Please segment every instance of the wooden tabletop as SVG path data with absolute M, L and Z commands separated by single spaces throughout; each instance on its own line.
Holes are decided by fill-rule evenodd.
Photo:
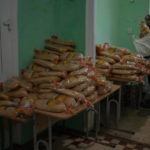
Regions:
M 59 113 L 54 113 L 41 110 L 37 109 L 34 110 L 34 112 L 40 114 L 49 116 L 53 118 L 57 118 L 59 120 L 63 120 L 68 119 L 72 117 L 85 110 L 87 107 L 85 104 L 81 104 L 83 105 L 80 105 L 74 109 L 72 110 L 73 114 L 67 112 Z M 120 87 L 119 85 L 114 85 L 113 83 L 112 88 L 112 90 L 106 94 L 98 97 L 95 101 L 93 101 L 91 105 L 94 104 L 95 104 L 101 101 L 106 98 L 106 97 L 110 95 L 121 88 Z

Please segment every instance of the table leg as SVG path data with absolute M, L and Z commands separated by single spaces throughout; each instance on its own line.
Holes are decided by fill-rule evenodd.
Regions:
M 48 142 L 43 140 L 37 140 L 37 136 L 36 125 L 36 115 L 35 113 L 33 117 L 34 119 L 34 129 L 33 130 L 34 134 L 33 132 L 34 136 L 34 150 L 39 150 L 40 144 L 43 144 L 45 146 L 46 150 L 52 150 L 52 136 L 51 125 L 52 125 L 51 121 L 51 117 L 48 116 Z
M 10 119 L 8 119 L 9 131 L 9 149 L 11 150 L 15 149 L 13 147 L 13 132 L 12 134 L 13 130 L 12 125 L 13 127 L 12 120 Z
M 34 150 L 37 150 L 37 138 L 36 125 L 36 114 L 34 114 L 33 117 L 34 124 L 33 127 L 33 135 L 34 137 L 33 138 Z
M 4 133 L 3 122 L 3 118 L 1 116 L 0 121 L 0 144 L 1 150 L 4 150 Z
M 98 134 L 100 130 L 100 103 L 99 103 L 95 105 L 95 118 L 96 128 L 96 132 L 95 135 L 97 141 L 98 138 Z
M 51 117 L 48 116 L 48 129 L 49 135 L 48 133 L 49 139 L 48 137 L 49 143 L 49 150 L 52 150 L 52 131 L 51 127 L 52 125 L 51 121 Z

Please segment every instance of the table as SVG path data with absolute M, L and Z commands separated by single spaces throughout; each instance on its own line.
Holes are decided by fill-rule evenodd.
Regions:
M 7 118 L 8 119 L 8 123 L 9 137 L 9 149 L 12 150 L 13 150 L 13 137 L 12 124 L 12 120 L 18 122 L 25 123 L 30 120 L 22 118 L 15 118 L 7 116 L 0 116 L 0 127 L 1 137 L 0 138 L 1 142 L 0 140 L 1 150 L 4 150 L 5 149 L 5 145 L 4 142 L 5 144 L 4 137 L 4 131 L 3 118 Z
M 96 124 L 97 124 L 96 127 L 96 136 L 98 132 L 98 128 L 100 125 L 99 121 L 100 117 L 99 118 L 100 114 L 100 110 L 99 108 L 97 109 L 93 109 L 93 107 L 94 105 L 99 103 L 104 99 L 106 98 L 111 94 L 120 89 L 120 86 L 118 85 L 112 85 L 112 90 L 106 94 L 98 97 L 96 100 L 91 103 L 91 107 L 87 108 L 88 107 L 84 104 L 80 105 L 76 108 L 72 110 L 73 114 L 70 114 L 66 112 L 61 113 L 57 113 L 47 112 L 42 110 L 36 109 L 33 111 L 35 112 L 34 115 L 34 150 L 38 150 L 39 148 L 39 144 L 44 144 L 47 150 L 52 150 L 52 129 L 51 131 L 52 123 L 52 118 L 54 118 L 58 120 L 58 121 L 61 120 L 69 119 L 70 118 L 85 110 L 86 110 L 88 116 L 88 113 L 90 110 L 95 111 L 96 115 L 97 115 L 96 120 L 98 120 Z M 37 139 L 36 122 L 36 114 L 41 114 L 47 116 L 48 122 L 48 142 L 41 140 L 38 141 Z M 88 121 L 88 117 L 86 117 L 86 122 L 89 122 Z M 88 131 L 88 126 L 86 127 L 87 129 L 87 133 Z M 88 125 L 87 123 L 86 124 Z

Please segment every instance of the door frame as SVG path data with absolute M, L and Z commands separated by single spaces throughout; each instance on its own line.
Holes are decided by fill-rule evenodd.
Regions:
M 1 67 L 4 68 L 0 70 L 1 75 L 0 82 L 8 79 L 6 78 L 12 76 L 18 76 L 18 40 L 18 0 L 0 0 L 1 9 L 5 9 L 5 6 L 8 6 L 9 10 L 10 10 L 9 15 L 7 13 L 5 17 L 5 13 L 0 15 L 0 36 L 1 38 L 0 49 L 1 47 L 0 52 L 1 57 L 0 58 L 2 62 L 2 63 Z M 11 40 L 9 43 L 11 48 L 10 50 L 7 46 L 6 48 L 5 46 L 7 43 L 6 35 L 5 37 L 3 37 L 4 31 L 7 27 L 7 22 L 10 26 L 11 30 L 8 35 Z M 8 52 L 9 54 L 11 49 L 11 55 L 7 55 Z M 10 64 L 12 65 L 7 65 Z M 4 4 L 4 8 L 3 6 Z M 4 12 L 3 10 L 2 12 Z M 4 70 L 5 68 L 5 72 Z
M 86 0 L 86 24 L 85 31 L 86 37 L 85 35 L 86 39 L 86 47 L 85 45 L 86 49 L 85 52 L 86 56 L 89 56 L 93 58 L 93 62 L 95 65 L 95 59 L 96 55 L 95 48 L 95 43 L 96 45 L 95 39 L 96 33 L 95 35 L 96 31 L 95 32 L 96 28 L 96 0 Z

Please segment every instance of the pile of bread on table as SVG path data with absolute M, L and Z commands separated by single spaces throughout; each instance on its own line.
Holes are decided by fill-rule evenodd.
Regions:
M 0 89 L 0 115 L 11 117 L 24 117 L 32 115 L 33 109 L 38 109 L 55 113 L 60 113 L 65 112 L 72 113 L 75 108 L 82 104 L 88 106 L 97 99 L 99 95 L 105 94 L 110 91 L 112 86 L 111 82 L 107 81 L 105 77 L 98 73 L 92 63 L 92 59 L 89 57 L 84 57 L 81 53 L 73 52 L 75 48 L 75 44 L 71 41 L 65 41 L 59 40 L 56 36 L 52 36 L 51 38 L 46 40 L 45 45 L 45 50 L 34 49 L 35 55 L 32 60 L 32 64 L 26 70 L 22 70 L 21 76 L 17 77 L 13 77 L 1 84 Z
M 110 44 L 109 43 L 105 43 L 102 47 L 101 45 L 96 46 L 96 67 L 97 71 L 101 73 L 106 76 L 109 80 L 125 82 L 140 82 L 142 81 L 142 77 L 150 73 L 150 62 L 143 57 L 142 55 L 138 54 L 134 54 L 130 52 L 131 51 L 125 48 L 119 48 L 114 46 L 110 46 Z

